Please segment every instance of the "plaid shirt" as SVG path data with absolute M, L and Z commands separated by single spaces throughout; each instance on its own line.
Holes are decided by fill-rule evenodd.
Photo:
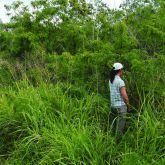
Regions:
M 124 101 L 121 95 L 120 90 L 121 87 L 125 86 L 125 84 L 123 80 L 117 75 L 116 75 L 114 80 L 112 84 L 109 80 L 110 93 L 111 103 L 112 108 L 113 107 L 119 107 L 125 105 Z

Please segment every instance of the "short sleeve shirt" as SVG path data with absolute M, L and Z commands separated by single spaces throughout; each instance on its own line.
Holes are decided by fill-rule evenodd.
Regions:
M 121 95 L 120 88 L 121 90 L 121 87 L 125 86 L 125 84 L 123 80 L 117 75 L 116 75 L 114 80 L 112 84 L 109 80 L 110 93 L 111 103 L 112 108 L 113 107 L 119 107 L 125 105 L 124 101 Z

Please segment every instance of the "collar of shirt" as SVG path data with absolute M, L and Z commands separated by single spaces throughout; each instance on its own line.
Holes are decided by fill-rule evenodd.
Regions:
M 116 75 L 115 78 L 120 78 L 120 76 L 118 75 Z

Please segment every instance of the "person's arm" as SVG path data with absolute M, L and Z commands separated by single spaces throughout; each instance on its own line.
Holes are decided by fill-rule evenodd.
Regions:
M 128 97 L 125 86 L 124 86 L 120 88 L 121 95 L 124 101 L 128 106 L 129 103 L 129 101 Z

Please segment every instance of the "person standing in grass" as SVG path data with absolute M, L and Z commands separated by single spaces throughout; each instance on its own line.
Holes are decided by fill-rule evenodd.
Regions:
M 123 74 L 123 65 L 120 63 L 114 63 L 112 70 L 111 69 L 109 84 L 110 89 L 111 107 L 111 121 L 112 119 L 113 132 L 114 130 L 116 134 L 118 134 L 122 135 L 124 132 L 125 127 L 126 123 L 127 107 L 127 106 L 129 102 L 124 81 L 121 78 L 121 77 Z

